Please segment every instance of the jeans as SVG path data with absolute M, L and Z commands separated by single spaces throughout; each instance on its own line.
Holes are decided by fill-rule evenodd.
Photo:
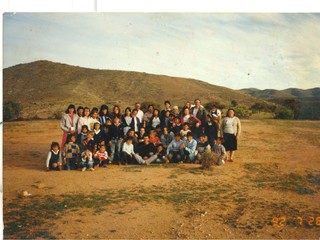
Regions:
M 120 161 L 120 157 L 121 145 L 121 140 L 119 139 L 112 139 L 111 152 L 110 159 L 111 157 L 111 162 L 113 162 L 115 157 L 115 152 L 117 148 L 117 151 L 116 156 L 118 161 Z
M 149 164 L 156 160 L 158 158 L 157 154 L 155 154 L 151 156 L 147 159 L 145 160 L 138 154 L 134 154 L 134 156 L 136 160 L 139 164 L 144 164 L 148 163 Z
M 170 154 L 169 152 L 168 157 L 169 161 L 174 163 L 178 162 L 183 161 L 184 157 L 184 151 L 180 150 L 178 151 L 170 151 Z
M 194 162 L 195 158 L 195 153 L 189 153 L 188 151 L 184 151 L 184 153 L 186 157 L 186 161 L 189 162 Z
M 75 170 L 76 168 L 76 158 L 66 158 L 66 164 L 65 169 L 68 170 Z
M 92 160 L 90 161 L 81 161 L 79 165 L 80 168 L 84 168 L 85 167 L 91 169 L 89 168 L 93 168 L 94 161 Z

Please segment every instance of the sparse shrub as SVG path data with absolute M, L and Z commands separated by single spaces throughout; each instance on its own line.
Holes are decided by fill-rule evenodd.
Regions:
M 6 121 L 15 120 L 19 118 L 22 108 L 20 104 L 13 101 L 9 101 L 4 103 L 3 111 L 3 115 L 4 121 Z
M 201 168 L 204 170 L 208 170 L 212 169 L 212 166 L 217 162 L 218 158 L 217 154 L 214 154 L 216 153 L 209 151 L 207 151 L 203 153 L 201 157 Z
M 285 108 L 281 108 L 277 110 L 276 110 L 275 114 L 275 118 L 278 119 L 287 119 L 289 120 L 294 119 L 294 114 L 292 110 L 290 109 Z
M 234 107 L 238 106 L 238 102 L 236 100 L 232 100 L 231 103 L 232 106 Z
M 248 109 L 238 106 L 233 108 L 235 112 L 235 115 L 240 118 L 248 118 L 252 115 L 252 111 Z
M 63 114 L 64 113 L 60 111 L 56 111 L 55 113 L 54 111 L 53 118 L 55 119 L 59 119 L 60 120 L 62 118 Z

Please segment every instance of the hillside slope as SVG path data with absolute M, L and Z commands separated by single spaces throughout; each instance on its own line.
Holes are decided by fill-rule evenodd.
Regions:
M 3 70 L 4 82 L 4 101 L 13 100 L 21 104 L 23 108 L 22 117 L 29 117 L 38 116 L 42 118 L 53 116 L 54 112 L 64 110 L 70 102 L 76 105 L 85 105 L 90 107 L 99 106 L 105 103 L 109 105 L 119 104 L 122 109 L 127 106 L 131 106 L 137 101 L 147 101 L 162 104 L 164 100 L 169 99 L 175 104 L 182 106 L 186 100 L 193 101 L 194 98 L 200 98 L 203 103 L 211 101 L 217 101 L 225 104 L 229 104 L 231 100 L 236 100 L 239 104 L 244 105 L 251 106 L 256 99 L 243 93 L 242 92 L 210 84 L 202 81 L 190 79 L 143 73 L 112 70 L 103 70 L 91 69 L 46 61 L 38 61 L 30 63 L 17 65 Z
M 299 106 L 298 105 L 299 110 L 298 119 L 311 119 L 316 120 L 320 119 L 320 88 L 307 89 L 306 90 L 294 88 L 291 88 L 283 90 L 266 89 L 264 90 L 254 89 L 256 88 L 241 89 L 242 92 L 254 97 L 279 104 L 284 103 L 286 99 L 296 99 Z

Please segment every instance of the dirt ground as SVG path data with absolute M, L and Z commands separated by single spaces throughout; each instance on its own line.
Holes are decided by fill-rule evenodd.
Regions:
M 236 155 L 235 162 L 215 167 L 210 171 L 202 171 L 199 164 L 152 164 L 148 166 L 120 166 L 112 165 L 108 168 L 90 172 L 71 171 L 45 172 L 45 159 L 52 141 L 61 141 L 62 133 L 57 120 L 4 123 L 3 183 L 4 187 L 4 238 L 21 238 L 114 239 L 132 238 L 137 239 L 187 239 L 234 238 L 260 239 L 281 238 L 320 238 L 320 121 L 296 121 L 260 120 L 242 120 L 243 130 Z M 21 193 L 26 190 L 32 196 L 22 197 Z

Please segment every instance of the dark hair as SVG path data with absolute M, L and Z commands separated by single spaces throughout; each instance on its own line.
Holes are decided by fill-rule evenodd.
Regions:
M 52 142 L 51 145 L 50 149 L 52 150 L 54 149 L 52 148 L 57 146 L 60 151 L 60 147 L 58 142 Z
M 69 109 L 72 109 L 72 107 L 75 111 L 76 109 L 74 104 L 70 104 L 66 110 L 65 113 L 69 113 Z
M 187 137 L 192 136 L 193 138 L 193 133 L 191 131 L 187 133 Z
M 128 136 L 127 138 L 127 142 L 129 140 L 131 140 L 132 142 L 133 138 L 132 136 Z
M 161 130 L 161 125 L 159 123 L 157 126 L 156 124 L 156 129 L 160 128 Z
M 182 125 L 185 126 L 186 124 L 189 128 L 190 127 L 188 122 L 186 122 Z
M 87 125 L 82 125 L 81 130 L 82 132 L 83 129 L 87 129 L 88 132 L 89 130 Z
M 70 142 L 72 137 L 76 137 L 76 135 L 74 134 L 69 134 L 67 137 L 67 142 Z
M 98 113 L 98 108 L 94 107 L 94 109 L 93 107 L 90 113 L 91 116 L 93 113 Z
M 102 113 L 103 110 L 107 110 L 108 113 L 108 109 L 109 110 L 107 105 L 103 104 L 104 105 L 101 105 L 99 113 L 100 116 L 104 115 Z
M 184 116 L 184 112 L 187 108 L 189 111 L 190 114 L 190 108 L 188 107 L 183 107 L 182 112 L 183 117 Z
M 84 107 L 82 106 L 78 106 L 77 110 L 76 110 L 78 114 L 78 111 L 82 109 L 83 111 L 84 109 Z M 82 115 L 83 115 L 83 114 L 82 113 Z
M 223 140 L 223 138 L 221 137 L 219 137 L 216 139 L 222 142 Z
M 176 137 L 177 136 L 181 137 L 181 136 L 179 132 L 177 132 L 177 134 L 176 132 L 174 136 Z
M 165 103 L 163 104 L 169 104 L 171 107 L 171 104 L 169 100 L 167 100 L 163 102 Z
M 181 117 L 176 116 L 176 117 L 173 118 L 175 119 L 182 120 L 179 118 Z
M 138 112 L 138 110 L 137 109 L 133 109 L 132 112 L 135 112 L 133 111 Z
M 126 115 L 126 112 L 128 109 L 130 113 L 131 112 L 131 108 L 130 107 L 126 107 L 124 115 L 125 113 Z
M 100 130 L 101 128 L 101 123 L 99 122 L 95 122 L 93 126 L 94 130 L 95 128 L 95 127 L 98 123 L 100 126 Z
M 197 98 L 194 100 L 194 102 L 199 101 L 200 101 L 201 104 L 201 100 Z
M 115 108 L 118 108 L 120 114 L 121 110 L 120 112 L 120 107 L 118 105 L 114 105 L 113 110 L 114 113 Z
M 158 117 L 160 113 L 160 110 L 158 109 L 154 109 L 153 112 L 153 116 L 156 110 L 158 113 Z
M 203 133 L 199 135 L 201 136 L 199 137 L 205 137 L 207 136 Z

